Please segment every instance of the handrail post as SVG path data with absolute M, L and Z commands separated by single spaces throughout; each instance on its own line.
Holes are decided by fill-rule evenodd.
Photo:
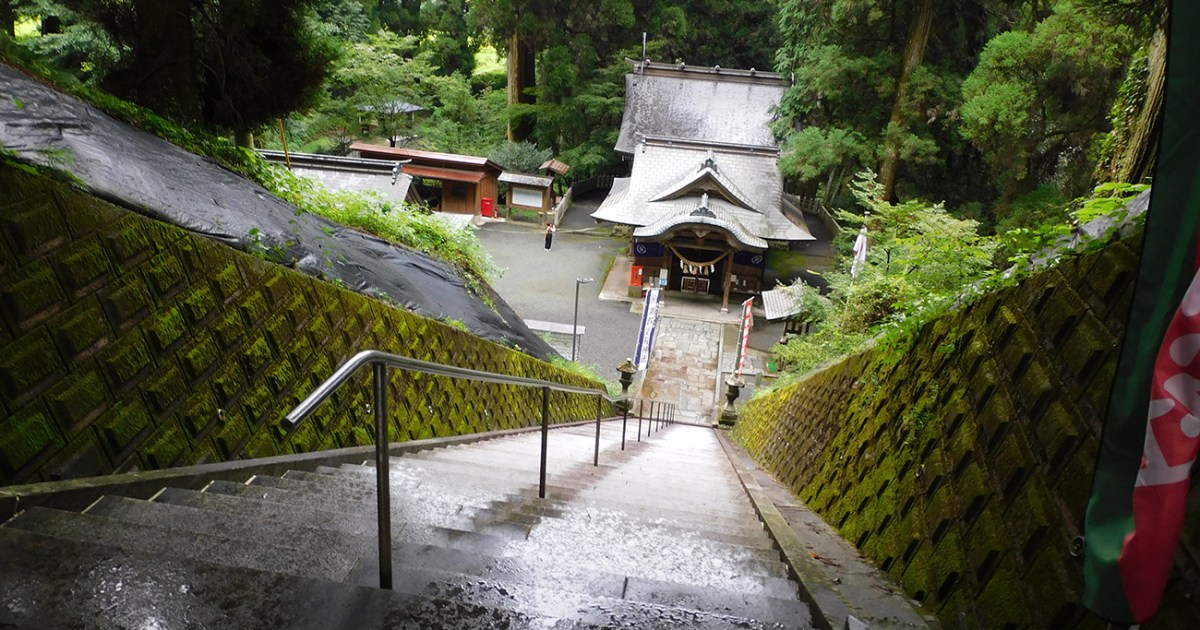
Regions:
M 601 419 L 602 411 L 603 397 L 597 396 L 597 403 L 596 430 L 595 440 L 594 467 L 598 467 L 598 458 L 600 446 Z
M 542 414 L 541 437 L 540 469 L 539 486 L 539 498 L 545 499 L 546 494 L 546 479 L 548 440 L 549 418 L 549 404 L 550 388 L 547 386 L 542 386 Z
M 373 367 L 376 444 L 377 491 L 379 576 L 381 589 L 389 590 L 393 589 L 390 493 L 390 474 L 387 397 L 387 365 L 382 362 L 374 362 Z
M 637 441 L 640 442 L 641 440 L 641 433 L 643 414 L 644 404 L 644 400 L 639 400 L 638 422 L 637 433 Z
M 626 401 L 626 404 L 622 406 L 623 415 L 622 428 L 621 450 L 625 451 L 626 431 L 627 423 L 630 401 Z

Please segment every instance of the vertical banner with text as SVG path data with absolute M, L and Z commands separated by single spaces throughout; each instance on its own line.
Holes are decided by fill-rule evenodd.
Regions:
M 650 289 L 646 293 L 640 329 L 637 344 L 634 363 L 638 370 L 645 370 L 648 364 L 653 344 L 658 317 L 660 289 Z
M 742 320 L 740 340 L 736 370 L 736 374 L 740 377 L 743 373 L 749 336 L 753 320 L 752 309 L 753 301 L 753 297 L 746 299 L 742 304 Z

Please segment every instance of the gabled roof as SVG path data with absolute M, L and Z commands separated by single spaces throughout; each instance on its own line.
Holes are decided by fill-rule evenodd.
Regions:
M 549 170 L 560 175 L 564 175 L 568 173 L 571 167 L 568 165 L 556 159 L 552 158 L 544 162 L 539 168 L 539 170 Z
M 754 235 L 739 219 L 739 214 L 744 215 L 747 211 L 731 208 L 721 207 L 709 199 L 708 195 L 704 195 L 697 199 L 691 199 L 686 203 L 677 204 L 672 210 L 664 213 L 652 223 L 634 230 L 633 237 L 652 239 L 668 235 L 679 228 L 701 228 L 706 225 L 717 228 L 727 234 L 744 249 L 764 250 L 769 246 L 766 241 Z
M 755 210 L 749 198 L 739 190 L 737 186 L 719 171 L 713 151 L 710 149 L 704 161 L 698 170 L 651 198 L 650 201 L 665 201 L 679 198 L 691 194 L 712 191 L 717 193 L 729 202 L 747 209 Z
M 693 189 L 676 197 L 658 201 L 665 191 L 677 188 L 680 182 L 691 180 L 696 171 L 694 166 L 706 160 L 709 148 L 690 145 L 650 142 L 635 152 L 631 177 L 614 179 L 613 188 L 598 210 L 591 215 L 595 219 L 639 227 L 654 224 L 666 216 L 695 209 L 703 194 Z M 732 212 L 746 232 L 759 239 L 789 241 L 814 240 L 801 216 L 791 220 L 781 212 L 783 180 L 776 165 L 777 155 L 761 151 L 735 153 L 717 153 L 718 169 L 727 181 L 742 182 L 753 186 L 738 187 L 739 202 L 732 203 L 721 195 L 710 196 L 708 206 L 710 210 L 723 209 Z
M 654 63 L 646 61 L 634 63 L 634 71 L 626 76 L 626 104 L 619 137 L 615 147 L 618 152 L 632 153 L 644 138 L 655 137 L 761 147 L 777 145 L 769 125 L 789 83 L 775 73 Z

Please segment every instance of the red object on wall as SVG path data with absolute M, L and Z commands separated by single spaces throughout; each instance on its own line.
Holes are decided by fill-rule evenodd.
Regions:
M 494 218 L 496 215 L 494 203 L 494 198 L 485 197 L 481 199 L 481 213 L 483 217 Z
M 643 267 L 639 265 L 634 265 L 631 269 L 631 275 L 630 286 L 642 286 L 642 279 Z

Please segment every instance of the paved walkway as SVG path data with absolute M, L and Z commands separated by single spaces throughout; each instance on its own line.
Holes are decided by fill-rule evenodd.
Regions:
M 651 360 L 642 384 L 640 397 L 671 402 L 677 405 L 677 420 L 710 424 L 714 419 L 718 358 L 721 344 L 722 328 L 720 324 L 691 319 L 665 317 L 660 320 Z

